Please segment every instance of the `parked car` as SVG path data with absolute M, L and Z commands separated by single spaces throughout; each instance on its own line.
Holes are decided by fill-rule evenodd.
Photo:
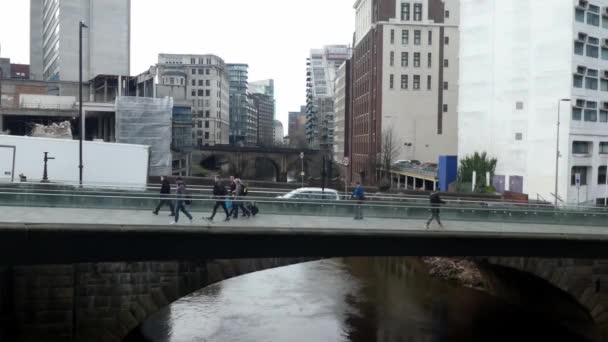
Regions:
M 323 200 L 340 200 L 340 196 L 337 190 L 332 189 L 312 188 L 299 188 L 276 198 L 287 199 L 297 199 L 312 200 L 316 199 Z

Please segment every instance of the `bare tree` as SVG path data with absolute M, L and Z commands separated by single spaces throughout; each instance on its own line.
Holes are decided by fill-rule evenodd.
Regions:
M 377 157 L 377 164 L 378 168 L 384 171 L 385 176 L 389 174 L 392 164 L 398 156 L 400 151 L 400 146 L 397 141 L 396 137 L 394 133 L 394 128 L 390 127 L 382 132 L 381 143 L 381 147 L 379 153 Z

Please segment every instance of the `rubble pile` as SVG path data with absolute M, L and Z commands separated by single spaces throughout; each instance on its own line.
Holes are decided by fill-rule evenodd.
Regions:
M 71 125 L 69 121 L 65 121 L 58 124 L 57 123 L 53 123 L 50 125 L 35 124 L 30 134 L 31 137 L 38 137 L 60 139 L 73 139 Z

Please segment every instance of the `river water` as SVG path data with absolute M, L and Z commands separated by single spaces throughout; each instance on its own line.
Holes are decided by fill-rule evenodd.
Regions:
M 224 281 L 206 288 L 171 305 L 146 321 L 125 341 L 134 342 L 146 341 L 155 342 L 227 341 L 234 342 L 256 341 L 323 342 L 374 342 L 513 341 L 585 341 L 552 322 L 505 303 L 483 292 L 452 285 L 445 281 L 428 276 L 423 265 L 414 258 L 408 263 L 405 270 L 395 271 L 382 259 L 366 259 L 350 258 L 313 262 L 259 272 Z

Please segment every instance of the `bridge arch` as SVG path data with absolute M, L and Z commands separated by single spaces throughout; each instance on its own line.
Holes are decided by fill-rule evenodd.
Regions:
M 486 259 L 478 263 L 492 293 L 515 304 L 523 305 L 536 311 L 544 317 L 549 317 L 560 322 L 565 327 L 590 341 L 603 341 L 608 335 L 608 316 L 606 300 L 602 300 L 601 290 L 593 280 L 600 275 L 594 276 L 591 265 L 597 262 L 570 259 L 502 258 L 495 257 Z M 523 288 L 520 284 L 526 284 Z

